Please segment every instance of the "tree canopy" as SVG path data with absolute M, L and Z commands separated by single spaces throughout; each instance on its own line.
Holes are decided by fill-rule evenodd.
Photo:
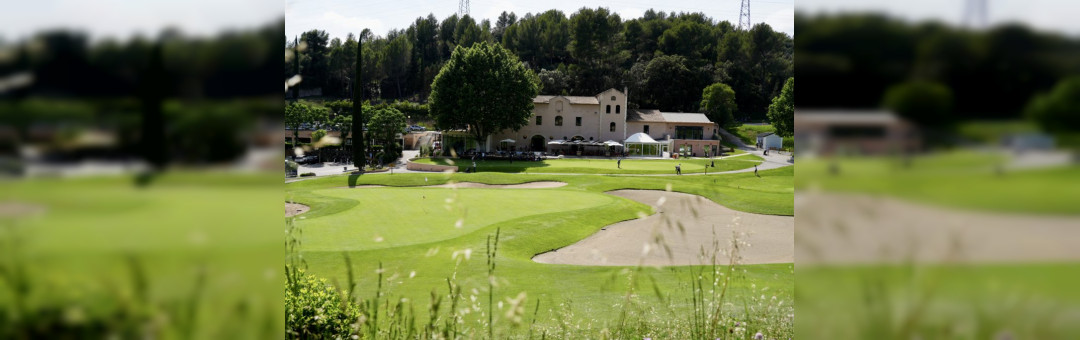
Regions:
M 714 20 L 701 13 L 680 13 L 648 10 L 639 18 L 624 18 L 606 8 L 584 8 L 571 13 L 553 10 L 521 15 L 510 12 L 501 14 L 493 24 L 466 16 L 451 15 L 440 21 L 432 15 L 417 18 L 409 27 L 380 32 L 363 31 L 356 39 L 362 52 L 360 83 L 363 99 L 378 101 L 403 100 L 421 102 L 431 94 L 431 84 L 457 47 L 469 47 L 478 42 L 498 43 L 518 57 L 528 69 L 541 76 L 544 94 L 591 96 L 609 88 L 630 89 L 628 106 L 687 112 L 698 111 L 699 95 L 707 85 L 718 82 L 728 84 L 738 94 L 736 118 L 762 120 L 771 99 L 779 93 L 785 79 L 793 75 L 793 38 L 762 23 L 746 31 L 735 30 L 731 22 Z M 345 61 L 337 51 L 355 48 L 347 36 L 339 45 L 332 38 L 327 44 L 330 68 L 327 80 L 320 85 L 306 78 L 302 86 L 321 86 L 326 96 L 346 96 L 348 89 L 334 84 L 343 82 L 340 76 L 350 72 L 333 69 Z M 646 73 L 651 64 L 654 71 L 666 68 L 677 71 L 669 74 L 661 72 Z
M 1036 122 L 1047 131 L 1054 132 L 1073 132 L 1080 131 L 1080 76 L 1074 76 L 1061 81 L 1048 93 L 1037 95 L 1028 105 L 1025 111 L 1026 116 Z
M 483 142 L 488 135 L 506 129 L 517 130 L 526 124 L 533 108 L 533 99 L 538 93 L 538 81 L 536 75 L 522 64 L 517 57 L 499 45 L 486 42 L 482 42 L 467 48 L 457 46 L 450 59 L 435 78 L 432 85 L 432 92 L 429 98 L 429 110 L 440 128 L 467 128 L 477 141 Z
M 714 83 L 703 90 L 700 106 L 708 118 L 720 127 L 728 127 L 736 124 L 733 117 L 737 107 L 735 99 L 736 95 L 731 87 L 722 83 Z
M 951 114 L 952 104 L 952 94 L 948 87 L 938 83 L 923 81 L 912 81 L 894 85 L 888 89 L 884 98 L 884 106 L 899 115 L 923 127 L 942 128 L 949 127 L 953 120 Z
M 791 137 L 794 132 L 794 106 L 795 102 L 794 91 L 794 76 L 786 81 L 780 95 L 774 98 L 768 110 L 768 117 L 771 123 L 776 128 L 776 134 L 782 137 Z

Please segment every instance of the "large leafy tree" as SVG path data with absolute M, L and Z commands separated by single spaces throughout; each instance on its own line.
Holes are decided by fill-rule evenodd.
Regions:
M 484 141 L 489 134 L 506 129 L 518 129 L 527 124 L 533 108 L 533 99 L 538 93 L 538 80 L 535 74 L 521 63 L 516 56 L 497 44 L 482 42 L 468 48 L 458 47 L 433 81 L 429 104 L 431 114 L 441 128 L 453 128 L 466 127 L 477 141 Z
M 722 83 L 716 83 L 707 87 L 703 90 L 702 97 L 700 104 L 701 108 L 709 119 L 715 123 L 721 128 L 734 125 L 734 114 L 737 109 L 735 98 L 735 93 L 731 87 Z
M 406 119 L 404 114 L 397 110 L 392 108 L 375 109 L 370 115 L 370 120 L 368 123 L 368 127 L 370 138 L 383 146 L 383 156 L 380 161 L 387 163 L 391 162 L 400 156 L 401 148 L 400 142 L 396 138 L 399 133 L 403 132 L 406 125 Z
M 288 103 L 285 107 L 285 113 L 284 117 L 285 127 L 293 131 L 293 147 L 298 146 L 298 132 L 303 123 L 309 123 L 313 121 L 313 113 L 310 106 L 304 102 L 300 101 L 295 101 Z
M 930 128 L 948 128 L 953 120 L 951 115 L 952 101 L 952 94 L 950 89 L 943 84 L 926 81 L 911 81 L 892 86 L 886 91 L 883 104 L 887 108 L 892 110 L 897 114 L 923 127 Z
M 1033 120 L 1046 130 L 1053 132 L 1073 132 L 1080 131 L 1080 76 L 1075 76 L 1061 81 L 1048 93 L 1035 96 L 1028 105 L 1025 113 L 1029 119 Z
M 767 115 L 771 123 L 776 129 L 776 133 L 783 137 L 789 137 L 793 135 L 794 129 L 794 77 L 787 80 L 780 94 L 772 100 L 772 104 L 769 106 Z
M 303 79 L 301 86 L 305 88 L 313 88 L 324 87 L 328 79 L 330 64 L 328 56 L 329 48 L 329 36 L 327 32 L 322 30 L 311 30 L 301 34 L 300 41 L 306 44 L 306 48 L 300 61 L 302 65 L 301 71 L 301 75 Z

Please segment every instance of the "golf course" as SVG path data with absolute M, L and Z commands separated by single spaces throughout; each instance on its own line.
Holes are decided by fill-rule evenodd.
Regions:
M 750 168 L 762 162 L 762 157 L 746 154 L 740 150 L 736 155 L 716 158 L 666 159 L 659 160 L 647 159 L 622 159 L 621 164 L 615 159 L 549 159 L 538 161 L 477 160 L 477 172 L 537 173 L 578 174 L 674 174 L 676 165 L 681 165 L 683 174 L 729 171 Z M 472 166 L 473 161 L 469 159 L 449 158 L 421 158 L 412 161 L 424 164 L 449 165 L 457 166 L 460 172 Z
M 559 338 L 612 336 L 626 338 L 681 338 L 705 335 L 732 338 L 752 338 L 758 331 L 773 339 L 793 336 L 794 267 L 791 263 L 752 264 L 753 260 L 731 261 L 732 241 L 744 248 L 755 226 L 739 223 L 739 219 L 711 221 L 711 227 L 658 222 L 653 228 L 678 235 L 680 229 L 713 228 L 712 240 L 692 240 L 716 247 L 694 247 L 710 265 L 689 266 L 677 259 L 666 265 L 574 265 L 537 263 L 533 256 L 571 245 L 617 223 L 644 219 L 668 208 L 662 200 L 641 202 L 607 193 L 640 190 L 687 194 L 730 209 L 732 214 L 793 219 L 793 167 L 784 167 L 766 171 L 693 176 L 611 176 L 587 174 L 435 173 L 343 175 L 317 178 L 286 184 L 286 201 L 310 207 L 309 211 L 286 219 L 294 229 L 295 259 L 307 265 L 304 273 L 327 280 L 339 291 L 350 292 L 368 312 L 374 302 L 382 305 L 381 323 L 371 323 L 373 333 L 410 330 L 399 320 L 418 320 L 440 330 L 449 327 L 429 320 L 459 320 L 452 332 L 467 338 L 491 334 L 498 338 L 555 337 Z M 657 253 L 659 258 L 667 257 L 662 238 L 651 245 L 629 244 L 637 253 Z M 689 215 L 706 212 L 703 205 L 683 207 Z M 501 185 L 564 182 L 532 188 Z M 720 329 L 702 326 L 712 317 L 719 318 Z M 439 303 L 457 303 L 453 310 L 439 309 Z M 490 184 L 482 188 L 466 188 L 469 183 Z M 741 233 L 730 232 L 733 224 Z

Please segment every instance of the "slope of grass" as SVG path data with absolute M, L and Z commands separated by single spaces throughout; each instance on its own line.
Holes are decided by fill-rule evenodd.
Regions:
M 649 206 L 601 192 L 619 189 L 671 190 L 699 194 L 733 208 L 764 213 L 793 214 L 792 167 L 763 171 L 760 179 L 751 173 L 701 176 L 635 177 L 592 175 L 527 175 L 502 173 L 361 175 L 328 177 L 286 184 L 289 199 L 312 205 L 311 216 L 294 221 L 304 234 L 301 254 L 311 273 L 343 284 L 351 271 L 359 274 L 359 296 L 387 296 L 408 299 L 422 320 L 433 293 L 446 294 L 448 279 L 464 287 L 465 326 L 475 329 L 484 327 L 489 267 L 482 256 L 490 235 L 500 232 L 494 300 L 507 302 L 524 293 L 531 309 L 538 302 L 538 329 L 564 329 L 568 334 L 595 334 L 602 328 L 614 328 L 630 303 L 648 311 L 647 321 L 659 325 L 671 320 L 684 320 L 693 307 L 690 302 L 690 280 L 697 267 L 642 268 L 548 265 L 532 262 L 530 257 L 583 239 L 606 225 L 651 213 Z M 724 308 L 735 317 L 747 317 L 742 304 L 759 304 L 758 295 L 774 295 L 789 306 L 793 298 L 793 264 L 742 266 L 727 293 L 732 304 Z M 505 184 L 539 181 L 563 181 L 568 186 L 550 189 L 497 189 L 387 188 L 367 194 L 371 188 L 335 189 L 343 186 L 369 184 L 412 186 L 440 184 L 451 181 Z M 388 228 L 387 220 L 394 221 L 393 226 L 400 229 L 381 234 L 382 241 L 360 240 L 366 245 L 344 252 L 352 261 L 351 269 L 344 265 L 342 249 L 336 249 L 345 238 L 367 239 L 369 228 Z M 423 210 L 416 206 L 416 194 L 440 199 Z M 489 205 L 507 210 L 486 216 L 477 215 Z M 496 310 L 495 321 L 506 327 L 505 310 Z M 389 207 L 387 202 L 404 197 L 407 207 Z M 336 237 L 313 236 L 328 228 L 334 228 Z M 353 210 L 370 205 L 371 212 L 353 216 Z M 380 268 L 385 279 L 380 286 L 373 274 Z M 792 329 L 778 329 L 769 334 L 790 335 Z M 456 229 L 453 224 L 462 217 L 464 228 Z M 547 207 L 520 210 L 517 205 Z M 738 336 L 749 339 L 757 329 Z M 452 198 L 449 210 L 444 207 L 445 198 Z M 319 213 L 321 207 L 334 210 L 330 213 Z M 384 243 L 400 246 L 379 249 Z
M 888 158 L 851 158 L 831 160 L 801 160 L 795 186 L 799 188 L 818 188 L 832 191 L 857 192 L 887 195 L 932 204 L 978 210 L 1027 213 L 1064 214 L 1080 214 L 1080 208 L 1074 203 L 1080 201 L 1080 183 L 1074 179 L 1080 178 L 1080 167 L 1074 166 L 1027 170 L 997 170 L 1005 160 L 1001 155 L 958 152 L 919 157 L 912 160 L 908 167 L 901 160 Z M 838 170 L 835 175 L 830 172 L 830 166 Z
M 37 327 L 62 320 L 53 311 L 79 314 L 83 323 L 56 324 L 48 333 L 56 337 L 74 333 L 87 338 L 105 337 L 104 331 L 118 337 L 136 327 L 147 336 L 204 338 L 217 336 L 261 338 L 279 331 L 283 309 L 280 292 L 284 278 L 279 274 L 281 249 L 280 234 L 275 215 L 280 213 L 280 187 L 277 176 L 241 175 L 206 172 L 184 172 L 158 177 L 149 187 L 136 187 L 128 176 L 63 179 L 40 179 L 0 182 L 0 202 L 14 202 L 40 207 L 40 213 L 22 217 L 0 216 L 0 322 L 33 323 Z M 23 326 L 0 325 L 0 338 L 6 332 Z M 160 318 L 160 323 L 148 330 L 149 318 Z M 20 292 L 16 282 L 27 282 L 30 288 Z M 21 299 L 26 305 L 21 311 L 13 302 Z M 4 318 L 22 313 L 22 318 Z
M 631 158 L 622 160 L 620 169 L 616 159 L 552 159 L 540 161 L 525 161 L 481 160 L 476 161 L 478 172 L 501 172 L 518 173 L 522 172 L 541 173 L 613 174 L 674 174 L 676 165 L 682 165 L 682 173 L 701 173 L 706 172 L 706 165 L 708 172 L 728 171 L 749 168 L 763 161 L 759 156 L 747 155 L 734 158 L 717 160 L 703 159 L 669 159 L 657 160 L 635 159 Z M 421 158 L 412 161 L 420 163 L 444 165 L 457 165 L 460 172 L 472 166 L 473 161 L 469 159 Z

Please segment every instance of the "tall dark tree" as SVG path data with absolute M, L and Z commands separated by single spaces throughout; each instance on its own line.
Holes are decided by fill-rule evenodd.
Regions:
M 162 105 L 165 94 L 165 87 L 168 82 L 163 63 L 163 47 L 161 43 L 156 43 L 151 50 L 148 67 L 142 75 L 141 96 L 142 111 L 141 134 L 141 140 L 142 156 L 150 165 L 155 172 L 163 170 L 169 161 L 170 155 L 166 142 L 165 122 Z
M 358 43 L 355 71 L 353 91 L 353 95 L 352 136 L 352 142 L 353 163 L 362 173 L 367 162 L 363 127 L 364 119 L 362 105 L 363 101 L 362 94 L 363 94 L 362 63 L 363 63 L 362 52 L 364 43 L 362 37 Z
M 506 129 L 516 130 L 528 123 L 528 117 L 532 114 L 533 100 L 538 93 L 538 82 L 534 73 L 528 69 L 511 53 L 500 45 L 486 42 L 482 42 L 469 48 L 458 47 L 433 82 L 429 105 L 431 114 L 441 128 L 455 128 L 466 127 L 477 142 L 484 143 L 490 134 Z

